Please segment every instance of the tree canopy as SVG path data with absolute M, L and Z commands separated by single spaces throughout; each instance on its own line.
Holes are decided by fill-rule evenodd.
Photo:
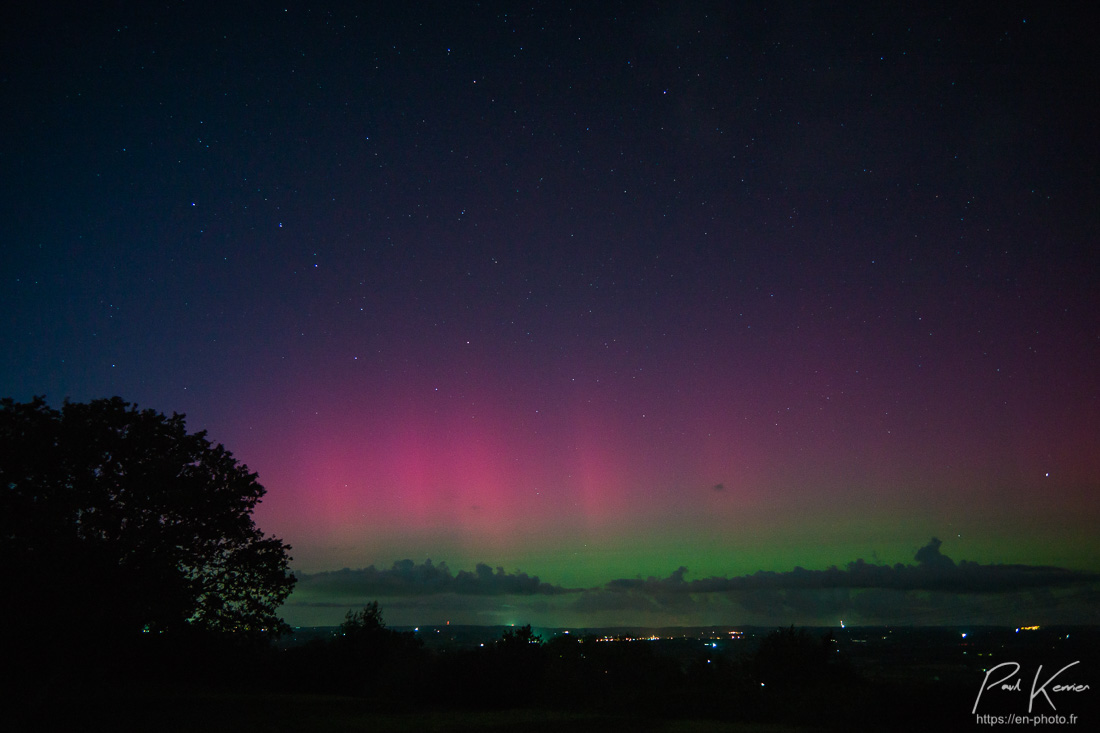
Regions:
M 221 445 L 211 444 L 204 431 L 188 434 L 183 414 L 167 416 L 150 409 L 141 410 L 117 397 L 82 403 L 66 402 L 60 411 L 51 408 L 40 396 L 26 404 L 0 399 L 0 558 L 8 575 L 4 622 L 27 628 L 79 624 L 89 633 L 118 636 L 189 628 L 225 632 L 272 633 L 283 624 L 276 613 L 296 582 L 288 568 L 290 547 L 277 538 L 265 536 L 255 525 L 251 513 L 266 491 L 251 472 Z

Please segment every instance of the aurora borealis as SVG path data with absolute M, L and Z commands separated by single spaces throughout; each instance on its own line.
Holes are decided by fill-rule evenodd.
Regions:
M 1100 332 L 1098 150 L 1092 106 L 1100 65 L 1082 19 L 1032 2 L 985 8 L 729 4 L 623 3 L 609 9 L 450 3 L 385 8 L 350 3 L 208 8 L 121 3 L 86 14 L 26 8 L 3 31 L 1 322 L 0 396 L 83 400 L 113 395 L 187 419 L 257 472 L 268 493 L 255 516 L 260 527 L 291 544 L 302 583 L 285 610 L 290 623 L 335 623 L 366 595 L 309 577 L 341 569 L 450 567 L 453 576 L 482 564 L 576 593 L 485 593 L 399 594 L 389 601 L 393 622 L 584 623 L 590 619 L 766 621 L 770 606 L 727 603 L 662 604 L 658 584 L 645 605 L 609 602 L 612 581 L 666 579 L 684 566 L 688 581 L 866 563 L 905 564 L 935 536 L 953 560 L 1100 572 Z M 1091 588 L 1034 601 L 1053 618 L 1095 622 Z M 924 622 L 957 617 L 945 612 L 882 614 L 868 604 L 863 618 Z M 992 618 L 999 601 L 988 594 L 961 607 L 975 618 Z M 833 619 L 811 601 L 776 622 Z M 1031 587 L 1012 595 L 1011 611 L 1030 613 Z

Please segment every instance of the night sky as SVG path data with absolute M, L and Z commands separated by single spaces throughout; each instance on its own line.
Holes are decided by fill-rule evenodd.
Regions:
M 113 395 L 187 419 L 256 472 L 269 493 L 255 515 L 260 528 L 290 543 L 300 587 L 283 612 L 290 623 L 337 623 L 349 607 L 380 596 L 393 623 L 838 622 L 839 616 L 920 623 L 1038 618 L 1097 622 L 1098 585 L 998 581 L 993 594 L 927 580 L 884 590 L 867 580 L 828 588 L 790 573 L 864 562 L 932 571 L 962 561 L 1100 572 L 1100 153 L 1094 108 L 1100 61 L 1086 18 L 1044 4 L 710 3 L 360 4 L 119 3 L 23 7 L 0 24 L 0 173 L 0 396 L 80 401 Z M 688 588 L 690 580 L 739 578 L 773 570 L 776 582 Z

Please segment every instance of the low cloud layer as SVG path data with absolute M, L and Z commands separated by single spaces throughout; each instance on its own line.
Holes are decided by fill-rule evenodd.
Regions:
M 458 595 L 492 596 L 497 595 L 550 595 L 569 592 L 560 587 L 540 581 L 539 577 L 520 572 L 508 573 L 498 566 L 495 571 L 484 563 L 477 564 L 473 572 L 463 570 L 454 575 L 445 563 L 433 564 L 430 559 L 419 565 L 408 559 L 393 563 L 392 568 L 379 570 L 373 566 L 361 569 L 350 569 L 312 574 L 302 574 L 299 578 L 299 587 L 315 592 L 325 592 L 335 595 L 374 595 L 386 597 L 417 596 L 450 593 Z
M 940 552 L 941 541 L 933 537 L 928 544 L 918 550 L 915 556 L 918 565 L 896 564 L 892 566 L 871 564 L 861 558 L 851 562 L 843 570 L 834 566 L 824 570 L 807 570 L 799 567 L 787 572 L 761 571 L 751 575 L 730 578 L 716 577 L 686 581 L 687 568 L 681 566 L 667 578 L 621 579 L 611 581 L 605 586 L 609 590 L 643 590 L 653 594 L 678 593 L 694 594 L 769 589 L 873 589 L 939 591 L 959 593 L 982 593 L 1016 591 L 1041 587 L 1061 587 L 1100 579 L 1100 575 L 1078 572 L 1055 567 L 1018 565 L 986 565 L 965 561 L 958 563 Z
M 284 613 L 293 625 L 339 624 L 344 611 L 372 600 L 382 600 L 390 624 L 464 623 L 469 624 L 529 623 L 545 626 L 597 627 L 602 626 L 780 625 L 891 624 L 1094 624 L 1100 622 L 1100 575 L 1052 567 L 1020 565 L 990 565 L 954 560 L 941 552 L 941 542 L 934 538 L 915 553 L 916 564 L 881 565 L 858 559 L 841 568 L 777 572 L 763 571 L 743 576 L 688 580 L 689 570 L 682 566 L 664 578 L 614 579 L 597 588 L 571 589 L 547 583 L 534 576 L 479 564 L 471 571 L 452 572 L 445 563 L 401 561 L 386 569 L 369 568 L 303 575 Z

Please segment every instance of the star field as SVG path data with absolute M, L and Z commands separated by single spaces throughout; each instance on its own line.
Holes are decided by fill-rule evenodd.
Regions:
M 117 394 L 144 407 L 180 412 L 256 471 L 268 492 L 257 523 L 290 543 L 302 574 L 431 558 L 467 570 L 481 561 L 572 588 L 690 568 L 694 577 L 825 567 L 864 557 L 901 563 L 937 534 L 954 558 L 1099 571 L 1100 456 L 1097 144 L 1090 105 L 1100 66 L 1081 19 L 1029 2 L 971 11 L 955 8 L 681 5 L 660 2 L 585 8 L 483 4 L 377 8 L 345 3 L 249 8 L 124 4 L 82 13 L 27 9 L 3 33 L 2 253 L 0 393 L 23 401 L 42 393 L 54 404 Z

